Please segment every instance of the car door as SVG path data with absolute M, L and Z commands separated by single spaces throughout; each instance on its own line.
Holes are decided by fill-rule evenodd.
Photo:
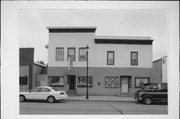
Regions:
M 48 99 L 46 98 L 51 94 L 49 94 L 51 90 L 48 88 L 43 88 L 45 87 L 41 88 L 40 88 L 38 96 L 38 99 L 44 100 Z
M 39 88 L 36 87 L 36 88 L 31 89 L 28 94 L 24 95 L 26 96 L 26 99 L 38 99 L 38 96 Z

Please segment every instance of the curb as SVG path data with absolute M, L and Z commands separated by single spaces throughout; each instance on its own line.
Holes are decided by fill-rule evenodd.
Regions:
M 83 101 L 81 102 L 85 101 L 89 101 L 94 102 L 92 101 L 97 102 L 133 102 L 137 100 L 89 100 L 83 99 L 85 100 L 77 99 L 71 99 L 73 100 L 69 99 L 71 100 L 67 99 L 66 101 Z

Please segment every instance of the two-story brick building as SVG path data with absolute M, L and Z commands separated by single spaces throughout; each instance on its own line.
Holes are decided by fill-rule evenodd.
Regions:
M 153 40 L 149 37 L 132 37 L 122 36 L 118 37 L 112 36 L 95 36 L 96 27 L 48 27 L 49 32 L 48 55 L 48 68 L 49 84 L 56 83 L 60 83 L 61 89 L 75 93 L 78 95 L 86 95 L 86 63 L 87 65 L 86 59 L 87 45 L 89 46 L 88 53 L 88 72 L 89 76 L 88 81 L 89 91 L 89 95 L 111 95 L 132 94 L 144 83 L 151 82 L 152 78 L 152 44 Z M 68 66 L 68 59 L 69 55 L 73 61 L 73 67 L 69 71 Z

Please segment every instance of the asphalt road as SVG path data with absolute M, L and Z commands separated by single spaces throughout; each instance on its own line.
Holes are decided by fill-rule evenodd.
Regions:
M 167 104 L 158 104 L 148 105 L 140 104 L 135 101 L 136 102 L 104 102 L 84 101 L 67 101 L 50 104 L 45 102 L 33 101 L 30 102 L 26 102 L 20 103 L 20 114 L 30 114 L 35 115 L 39 114 L 44 115 L 49 115 L 53 114 L 58 115 L 69 115 L 74 114 L 83 115 L 90 114 L 97 115 L 95 114 L 102 115 L 120 115 L 139 114 L 137 115 L 146 114 L 168 114 L 168 109 Z

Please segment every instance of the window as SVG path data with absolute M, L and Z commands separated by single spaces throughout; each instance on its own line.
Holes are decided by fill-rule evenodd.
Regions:
M 74 62 L 75 60 L 75 48 L 68 48 L 67 59 L 68 60 L 69 55 L 71 57 Z
M 86 61 L 86 54 L 87 48 L 79 48 L 79 61 Z
M 31 92 L 39 92 L 39 88 L 33 88 L 32 87 Z
M 136 66 L 138 65 L 138 52 L 131 52 L 131 65 Z
M 64 61 L 64 48 L 58 48 L 60 47 L 56 48 L 56 61 Z
M 40 88 L 39 92 L 50 92 L 50 89 L 46 88 Z
M 145 83 L 149 83 L 149 78 L 147 77 L 136 77 L 135 80 L 135 87 L 137 88 L 141 88 Z
M 56 85 L 54 86 L 64 87 L 64 79 L 65 81 L 64 76 L 50 76 L 49 79 L 50 82 L 50 86 Z
M 107 51 L 107 65 L 114 65 L 114 51 Z
M 105 87 L 108 88 L 119 88 L 119 78 L 117 77 L 106 77 L 105 80 Z
M 19 81 L 20 85 L 28 85 L 28 77 L 26 76 L 22 77 L 20 77 L 20 83 Z
M 78 87 L 86 87 L 87 86 L 87 82 L 86 81 L 87 77 L 85 76 L 79 76 L 78 79 Z M 88 87 L 93 87 L 93 78 L 89 76 L 88 79 Z

